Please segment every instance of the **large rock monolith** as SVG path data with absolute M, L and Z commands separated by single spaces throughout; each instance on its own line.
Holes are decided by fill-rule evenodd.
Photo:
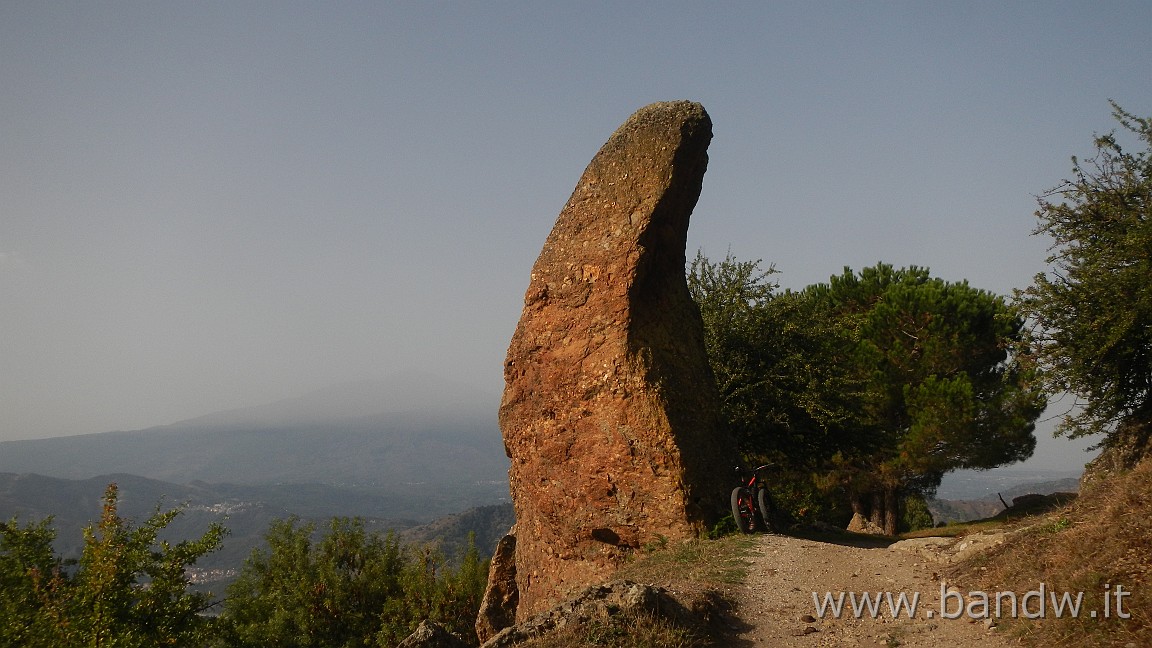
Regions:
M 685 247 L 689 218 L 700 194 L 712 123 L 701 105 L 684 101 L 652 104 L 634 113 L 606 142 L 588 166 L 556 222 L 532 270 L 522 315 L 507 354 L 500 424 L 511 465 L 510 480 L 517 521 L 515 563 L 519 621 L 545 609 L 582 587 L 603 581 L 637 548 L 696 536 L 716 521 L 727 507 L 727 480 L 734 457 L 733 443 L 721 433 L 718 396 L 705 351 L 701 318 L 685 284 Z

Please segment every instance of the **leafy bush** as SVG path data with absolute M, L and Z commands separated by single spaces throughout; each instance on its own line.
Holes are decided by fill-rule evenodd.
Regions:
M 230 588 L 221 621 L 221 645 L 239 648 L 274 645 L 282 647 L 350 647 L 393 646 L 413 631 L 423 619 L 430 619 L 475 643 L 474 624 L 487 578 L 487 561 L 481 559 L 472 542 L 455 569 L 437 549 L 403 547 L 394 534 L 367 533 L 358 518 L 334 518 L 319 541 L 314 540 L 316 525 L 292 518 L 275 522 L 266 535 L 268 549 L 255 549 Z
M 918 494 L 911 494 L 904 497 L 901 507 L 901 517 L 899 529 L 902 532 L 910 532 L 934 527 L 934 520 L 924 498 Z
M 136 528 L 118 515 L 118 490 L 115 483 L 107 486 L 100 523 L 84 530 L 84 547 L 79 561 L 66 561 L 54 554 L 51 544 L 55 537 L 49 519 L 21 527 L 15 519 L 0 526 L 0 645 L 63 648 L 86 646 L 148 647 L 170 645 L 202 645 L 211 635 L 211 620 L 200 615 L 211 595 L 189 592 L 185 569 L 205 554 L 218 549 L 226 532 L 220 525 L 212 525 L 201 538 L 172 545 L 156 537 L 182 510 L 158 511 Z

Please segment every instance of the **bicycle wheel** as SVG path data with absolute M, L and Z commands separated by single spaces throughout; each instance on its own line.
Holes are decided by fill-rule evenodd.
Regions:
M 740 532 L 743 533 L 751 533 L 754 526 L 751 492 L 747 488 L 741 487 L 736 487 L 731 494 L 730 500 L 733 517 Z
M 757 507 L 764 524 L 764 529 L 768 532 L 775 532 L 775 526 L 773 521 L 774 513 L 772 501 L 767 489 L 763 488 L 758 488 L 756 497 Z

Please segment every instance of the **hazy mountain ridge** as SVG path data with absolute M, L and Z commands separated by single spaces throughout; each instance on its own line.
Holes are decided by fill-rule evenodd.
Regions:
M 362 517 L 370 530 L 404 530 L 465 509 L 508 501 L 507 461 L 496 419 L 497 398 L 415 373 L 386 381 L 365 381 L 334 386 L 304 396 L 250 408 L 219 412 L 177 423 L 145 429 L 0 443 L 0 519 L 18 518 L 24 523 L 53 516 L 60 552 L 77 556 L 81 545 L 81 529 L 99 519 L 103 492 L 110 481 L 119 484 L 122 515 L 141 522 L 157 509 L 183 505 L 186 511 L 171 525 L 167 538 L 182 539 L 199 536 L 216 520 L 231 530 L 222 551 L 207 557 L 200 566 L 237 568 L 254 546 L 260 546 L 270 521 L 295 515 L 323 527 L 332 516 Z
M 41 474 L 70 479 L 86 479 L 96 475 L 123 473 L 179 483 L 196 482 L 249 484 L 295 482 L 380 486 L 438 482 L 465 483 L 491 483 L 505 480 L 508 465 L 496 419 L 496 401 L 475 393 L 455 391 L 425 378 L 352 383 L 322 390 L 306 396 L 255 407 L 216 413 L 169 425 L 145 429 L 43 439 L 0 442 L 0 472 Z
M 200 536 L 213 521 L 223 524 L 229 531 L 221 551 L 207 556 L 197 566 L 205 569 L 237 569 L 253 548 L 263 545 L 263 537 L 271 521 L 296 516 L 325 529 L 329 518 L 340 516 L 363 518 L 366 528 L 377 531 L 397 531 L 406 542 L 438 544 L 448 557 L 454 557 L 466 547 L 469 532 L 476 533 L 476 544 L 482 554 L 488 554 L 511 524 L 511 504 L 506 503 L 461 510 L 475 504 L 474 497 L 424 498 L 418 490 L 389 494 L 317 484 L 249 485 L 195 483 L 183 485 L 126 474 L 109 474 L 82 480 L 63 479 L 35 474 L 0 473 L 0 520 L 18 519 L 21 525 L 51 517 L 57 533 L 56 549 L 64 556 L 78 557 L 82 546 L 82 528 L 97 523 L 102 509 L 102 497 L 109 483 L 117 483 L 120 496 L 119 515 L 139 524 L 158 509 L 184 508 L 161 537 L 172 542 Z
M 1076 493 L 1079 489 L 1079 478 L 1068 478 L 1021 484 L 1007 488 L 998 493 L 976 499 L 964 500 L 934 499 L 928 500 L 927 505 L 935 522 L 963 522 L 991 517 L 1005 509 L 1001 499 L 1011 504 L 1014 497 L 1030 494 L 1047 495 L 1058 492 L 1067 492 Z

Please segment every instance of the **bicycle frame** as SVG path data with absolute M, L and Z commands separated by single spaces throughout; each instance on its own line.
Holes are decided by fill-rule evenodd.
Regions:
M 741 485 L 736 487 L 731 494 L 730 502 L 734 519 L 739 530 L 744 533 L 749 533 L 760 530 L 772 532 L 772 505 L 766 489 L 760 478 L 761 471 L 767 469 L 771 465 L 762 465 L 753 469 L 750 474 L 745 480 L 743 471 L 738 465 L 736 469 L 741 476 Z

